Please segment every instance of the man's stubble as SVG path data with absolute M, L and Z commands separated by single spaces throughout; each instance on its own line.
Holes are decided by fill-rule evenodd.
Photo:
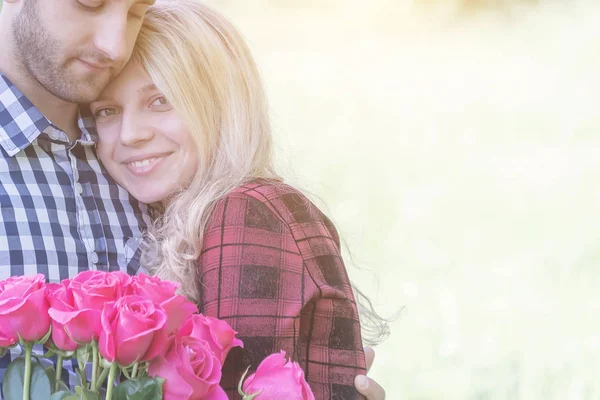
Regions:
M 14 52 L 18 62 L 30 79 L 34 80 L 49 93 L 58 98 L 71 103 L 88 103 L 96 99 L 101 92 L 114 76 L 113 70 L 98 77 L 91 74 L 87 77 L 78 76 L 69 68 L 81 54 L 64 57 L 62 53 L 63 49 L 58 40 L 51 35 L 42 22 L 38 10 L 37 0 L 24 0 L 23 8 L 12 22 L 12 29 L 15 47 Z M 96 54 L 90 59 L 97 60 L 103 57 Z

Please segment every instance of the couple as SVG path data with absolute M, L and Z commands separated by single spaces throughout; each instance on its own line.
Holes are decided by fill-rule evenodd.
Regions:
M 340 253 L 339 237 L 330 220 L 296 189 L 286 185 L 273 169 L 271 131 L 264 91 L 256 65 L 242 37 L 224 17 L 195 0 L 101 0 L 5 0 L 0 17 L 1 48 L 0 73 L 0 276 L 42 273 L 52 282 L 68 278 L 88 269 L 122 270 L 135 275 L 143 265 L 147 272 L 180 283 L 181 293 L 197 303 L 204 314 L 226 320 L 239 334 L 246 348 L 231 352 L 224 367 L 222 384 L 230 398 L 235 398 L 237 383 L 248 364 L 255 368 L 266 355 L 282 349 L 299 362 L 317 399 L 356 399 L 362 393 L 369 399 L 385 399 L 384 391 L 372 380 L 363 388 L 365 365 L 357 305 Z M 0 362 L 0 368 L 8 363 L 10 354 Z

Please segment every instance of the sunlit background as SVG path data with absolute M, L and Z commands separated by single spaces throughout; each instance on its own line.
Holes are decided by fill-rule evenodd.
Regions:
M 378 357 L 372 375 L 385 386 L 390 400 L 485 400 L 508 399 L 572 400 L 600 399 L 600 134 L 600 1 L 360 0 L 214 0 L 214 4 L 239 26 L 255 51 L 269 89 L 281 165 L 291 180 L 323 200 L 352 253 L 350 276 L 369 295 L 384 316 L 405 307 L 391 326 L 391 336 L 376 349 Z
M 323 201 L 352 254 L 347 257 L 350 274 L 356 284 L 367 293 L 383 316 L 403 309 L 391 326 L 391 336 L 376 349 L 378 358 L 371 374 L 386 388 L 390 400 L 462 399 L 477 400 L 516 399 L 571 400 L 600 399 L 600 272 L 600 136 L 600 111 L 600 3 L 596 0 L 535 1 L 531 0 L 214 0 L 210 2 L 232 19 L 247 37 L 263 71 L 271 99 L 281 169 L 290 180 Z

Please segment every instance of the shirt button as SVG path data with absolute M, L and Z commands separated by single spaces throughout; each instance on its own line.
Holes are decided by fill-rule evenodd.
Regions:
M 83 191 L 82 185 L 81 184 L 77 182 L 76 184 L 75 182 L 75 189 L 77 193 L 77 194 L 81 195 Z
M 93 264 L 99 263 L 98 262 L 99 259 L 97 253 L 94 252 L 90 254 L 90 257 Z
M 60 138 L 60 134 L 57 130 L 53 129 L 51 129 L 51 130 L 48 134 L 51 140 L 59 140 Z

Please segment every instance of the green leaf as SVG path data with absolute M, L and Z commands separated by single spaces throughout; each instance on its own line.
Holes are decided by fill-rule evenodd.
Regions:
M 70 391 L 70 388 L 62 381 L 59 382 L 59 387 L 60 391 Z
M 52 341 L 46 343 L 46 347 L 48 348 L 48 351 L 44 354 L 39 357 L 44 358 L 49 358 L 53 356 L 55 354 L 64 356 L 63 357 L 63 359 L 70 359 L 74 354 L 75 356 L 76 351 L 68 351 L 62 350 L 56 347 Z
M 86 346 L 80 347 L 76 350 L 77 356 L 77 360 L 84 365 L 86 365 L 89 361 L 92 354 L 93 349 L 91 345 L 92 344 L 87 344 Z
M 54 368 L 53 367 L 49 367 L 45 369 L 45 371 L 50 381 L 51 387 L 52 388 L 54 388 L 55 384 L 55 376 L 56 376 L 55 372 L 56 372 Z
M 82 392 L 81 397 L 82 400 L 101 400 L 101 398 L 99 394 L 95 392 L 87 390 L 86 390 Z
M 69 391 L 60 391 L 60 392 L 53 393 L 49 400 L 80 400 L 79 396 L 76 395 Z
M 25 357 L 18 357 L 10 363 L 5 373 L 3 381 L 3 393 L 5 400 L 22 400 L 23 396 L 23 389 L 25 366 Z M 38 363 L 32 362 L 31 390 L 30 395 L 32 399 L 47 399 L 51 397 L 52 387 L 45 369 Z
M 17 333 L 18 337 L 18 343 L 22 346 L 24 346 L 26 342 L 24 340 L 21 336 L 19 332 Z
M 76 386 L 75 389 L 77 396 L 78 399 L 83 400 L 101 400 L 101 398 L 99 394 L 93 391 L 86 389 L 85 389 L 80 386 Z
M 47 375 L 45 370 L 41 364 L 35 363 L 32 366 L 31 395 L 31 399 L 38 399 L 49 398 L 52 392 L 52 388 L 51 383 Z
M 100 364 L 103 368 L 108 369 L 112 366 L 113 363 L 101 357 Z
M 51 334 L 51 326 L 50 328 L 43 338 L 36 342 L 38 344 L 42 344 L 42 345 L 46 343 L 46 342 L 49 338 Z
M 262 388 L 260 391 L 253 394 L 248 394 L 244 396 L 242 400 L 252 400 L 259 395 L 262 391 Z
M 45 358 L 49 359 L 50 358 L 54 355 L 57 354 L 51 349 L 50 349 L 45 353 L 44 354 L 37 356 L 40 358 Z
M 22 400 L 23 394 L 23 386 L 25 365 L 25 361 L 24 357 L 18 357 L 11 362 L 7 368 L 3 380 L 3 385 L 2 389 L 3 395 L 6 400 Z
M 114 400 L 162 400 L 162 387 L 164 382 L 164 378 L 139 377 L 139 378 L 124 381 L 115 388 L 114 396 Z
M 238 393 L 243 397 L 247 396 L 246 395 L 243 391 L 242 386 L 243 388 L 243 383 L 248 372 L 250 368 L 250 364 L 246 369 L 241 378 L 238 384 Z

